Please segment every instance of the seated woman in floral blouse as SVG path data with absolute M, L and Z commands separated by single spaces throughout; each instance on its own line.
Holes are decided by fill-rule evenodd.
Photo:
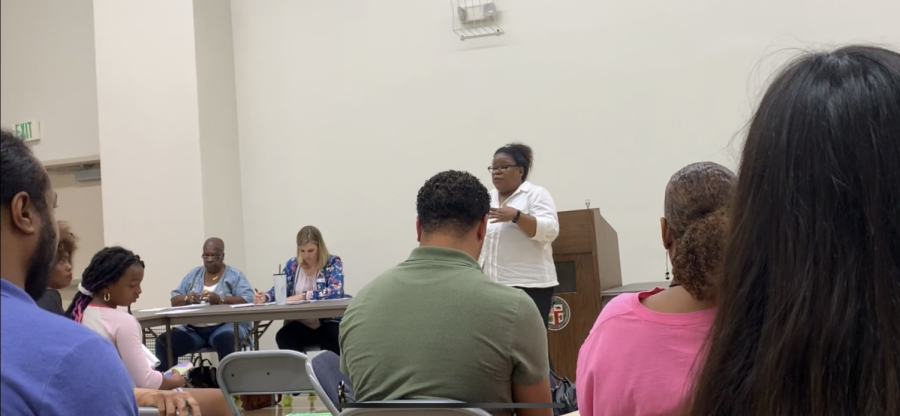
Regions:
M 298 255 L 288 260 L 283 271 L 287 278 L 287 301 L 308 300 L 337 299 L 344 297 L 343 283 L 344 277 L 341 259 L 329 253 L 320 231 L 314 225 L 301 228 L 297 236 Z M 340 318 L 327 318 L 325 319 L 308 319 L 293 321 L 286 321 L 276 335 L 276 341 L 279 348 L 305 352 L 310 346 L 317 346 L 340 355 L 338 340 Z M 254 300 L 257 304 L 275 300 L 274 287 L 265 293 L 256 293 Z M 325 283 L 324 289 L 318 291 L 317 278 L 323 278 Z

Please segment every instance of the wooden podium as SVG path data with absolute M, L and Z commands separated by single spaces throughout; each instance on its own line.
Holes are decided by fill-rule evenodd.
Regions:
M 617 233 L 603 218 L 597 208 L 590 209 L 558 212 L 560 233 L 552 245 L 559 283 L 553 295 L 563 301 L 554 300 L 549 318 L 550 328 L 548 335 L 550 357 L 557 374 L 575 381 L 578 351 L 590 332 L 602 307 L 601 291 L 622 285 Z

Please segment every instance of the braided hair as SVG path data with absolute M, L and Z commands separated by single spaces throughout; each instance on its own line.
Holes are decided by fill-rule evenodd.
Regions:
M 108 247 L 95 254 L 82 276 L 82 281 L 79 286 L 79 291 L 75 296 L 65 315 L 69 318 L 80 323 L 85 309 L 91 302 L 95 293 L 115 283 L 122 278 L 126 270 L 130 267 L 136 265 L 145 268 L 144 262 L 131 251 L 120 247 Z M 129 306 L 127 311 L 131 312 Z

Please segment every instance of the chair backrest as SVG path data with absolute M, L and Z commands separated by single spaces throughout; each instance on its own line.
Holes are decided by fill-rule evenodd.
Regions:
M 307 376 L 305 365 L 307 356 L 298 352 L 287 350 L 277 350 L 275 351 L 243 351 L 232 353 L 220 361 L 217 373 L 217 377 L 220 388 L 226 397 L 243 394 L 290 394 L 314 391 L 314 387 Z M 236 416 L 241 414 L 233 400 L 226 400 Z
M 392 408 L 353 408 L 344 410 L 340 415 L 345 416 L 386 416 L 398 414 L 413 416 L 421 415 L 428 416 L 492 416 L 488 412 L 482 409 L 470 408 L 440 408 L 436 409 Z M 378 402 L 376 403 L 386 403 L 419 404 L 425 406 L 429 404 L 456 403 L 462 403 L 456 400 L 442 399 L 418 400 L 397 400 Z
M 339 383 L 343 381 L 345 386 L 345 394 L 352 394 L 352 385 L 350 379 L 340 371 L 340 357 L 333 352 L 325 350 L 315 356 L 312 356 L 307 359 L 306 366 L 307 373 L 313 385 L 318 396 L 329 411 L 335 416 L 340 415 L 340 410 L 336 408 L 336 403 L 339 403 L 338 390 Z

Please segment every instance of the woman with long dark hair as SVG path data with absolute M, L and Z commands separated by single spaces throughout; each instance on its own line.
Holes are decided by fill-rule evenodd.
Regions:
M 710 336 L 706 362 L 697 382 L 687 415 L 900 415 L 900 54 L 877 47 L 849 46 L 830 52 L 806 54 L 787 65 L 768 88 L 750 124 L 731 210 L 731 223 L 718 302 L 718 312 Z

